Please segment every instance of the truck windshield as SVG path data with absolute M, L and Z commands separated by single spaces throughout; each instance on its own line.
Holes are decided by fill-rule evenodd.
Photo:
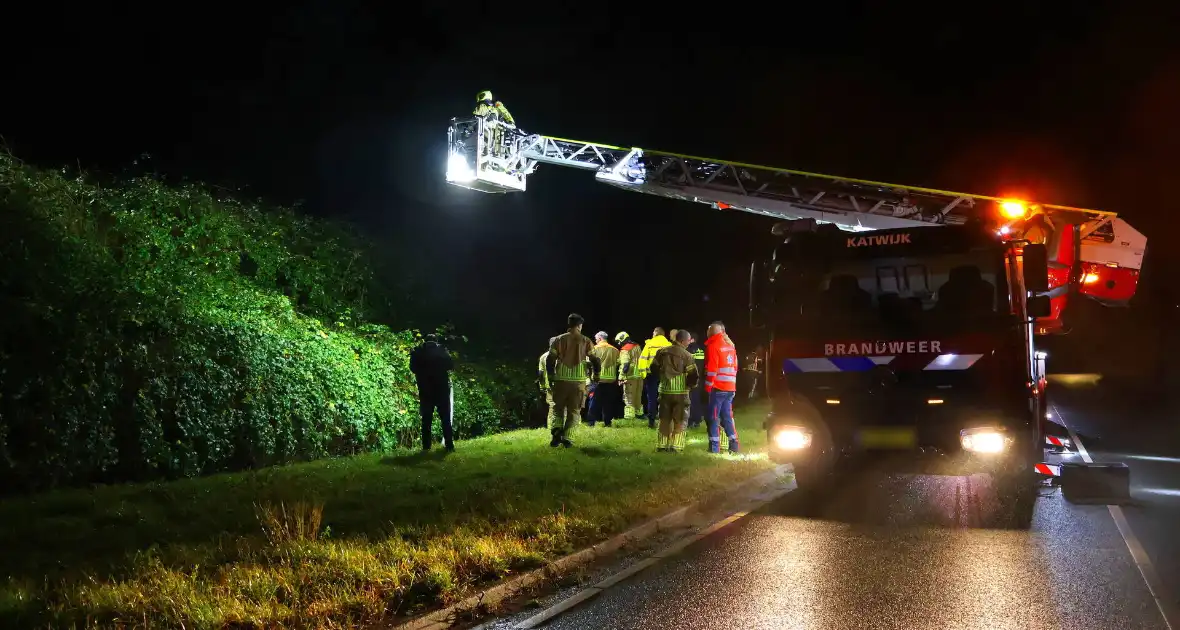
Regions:
M 1010 311 L 1007 288 L 1000 256 L 991 251 L 933 256 L 834 260 L 821 264 L 796 264 L 778 268 L 774 277 L 774 308 L 780 324 L 795 333 L 832 334 L 881 337 L 910 335 L 935 330 L 943 332 L 987 329 L 1002 323 Z

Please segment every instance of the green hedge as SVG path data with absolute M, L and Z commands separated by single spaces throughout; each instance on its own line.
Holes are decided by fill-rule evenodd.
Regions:
M 29 167 L 0 153 L 0 305 L 4 318 L 0 341 L 0 486 L 36 490 L 57 485 L 199 475 L 284 462 L 412 446 L 418 441 L 417 401 L 407 353 L 420 339 L 415 330 L 395 331 L 374 322 L 403 318 L 396 288 L 377 287 L 367 253 L 371 248 L 341 227 L 282 210 L 220 198 L 198 185 L 169 186 L 149 177 L 106 186 L 93 179 Z M 461 360 L 456 380 L 456 429 L 462 437 L 523 425 L 530 405 L 531 374 L 505 365 L 468 364 Z

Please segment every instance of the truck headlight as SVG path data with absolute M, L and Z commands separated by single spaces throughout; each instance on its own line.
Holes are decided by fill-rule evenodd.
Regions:
M 991 427 L 980 427 L 961 431 L 960 436 L 961 444 L 964 450 L 982 454 L 992 454 L 1001 453 L 1006 450 L 1011 439 L 1002 429 Z
M 788 426 L 775 427 L 773 434 L 774 443 L 780 450 L 801 450 L 810 446 L 812 439 L 811 433 L 802 427 Z

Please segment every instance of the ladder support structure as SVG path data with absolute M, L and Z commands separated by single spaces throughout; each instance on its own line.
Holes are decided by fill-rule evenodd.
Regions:
M 1101 266 L 1118 267 L 1138 273 L 1147 241 L 1144 236 L 1112 212 L 1049 204 L 1030 204 L 1022 201 L 921 187 L 908 186 L 680 154 L 524 133 L 491 119 L 452 119 L 449 135 L 448 183 L 486 192 L 524 192 L 528 176 L 543 164 L 595 171 L 595 180 L 625 190 L 708 205 L 716 209 L 744 211 L 781 220 L 812 219 L 853 232 L 886 229 L 963 224 L 975 217 L 1003 218 L 1003 207 L 1015 203 L 1026 210 L 1021 220 L 1041 214 L 1051 223 L 1079 224 L 1085 260 Z

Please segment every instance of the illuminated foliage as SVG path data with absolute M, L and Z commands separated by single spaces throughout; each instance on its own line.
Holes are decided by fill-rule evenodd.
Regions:
M 218 196 L 198 185 L 170 186 L 148 177 L 105 186 L 90 178 L 27 167 L 8 154 L 0 154 L 0 453 L 0 483 L 9 488 L 43 488 L 62 484 L 185 476 L 415 445 L 418 429 L 416 391 L 408 367 L 408 352 L 420 337 L 414 330 L 395 331 L 371 321 L 395 316 L 393 293 L 375 284 L 365 244 L 343 228 L 284 209 L 269 209 Z M 500 365 L 472 365 L 462 362 L 455 393 L 457 433 L 469 436 L 520 425 L 528 405 L 528 375 Z

